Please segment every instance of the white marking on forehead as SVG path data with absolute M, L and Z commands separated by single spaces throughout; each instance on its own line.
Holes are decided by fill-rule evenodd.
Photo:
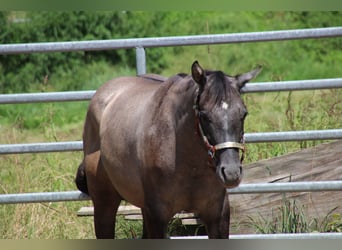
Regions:
M 223 100 L 221 106 L 221 107 L 226 110 L 227 110 L 229 105 L 225 102 Z

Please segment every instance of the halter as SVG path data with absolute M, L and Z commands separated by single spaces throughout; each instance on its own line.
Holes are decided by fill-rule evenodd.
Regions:
M 211 159 L 214 159 L 216 151 L 224 149 L 233 148 L 234 148 L 238 149 L 242 151 L 242 156 L 241 154 L 240 162 L 242 162 L 244 158 L 245 149 L 244 140 L 243 138 L 241 143 L 237 142 L 233 142 L 229 141 L 221 143 L 215 145 L 211 145 L 202 128 L 200 116 L 199 105 L 198 106 L 199 100 L 199 94 L 198 94 L 195 100 L 194 111 L 195 111 L 196 121 L 197 128 L 199 132 L 208 151 L 208 154 Z

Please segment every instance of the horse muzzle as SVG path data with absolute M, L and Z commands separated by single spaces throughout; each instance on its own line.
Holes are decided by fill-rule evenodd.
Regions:
M 237 187 L 240 183 L 242 179 L 243 173 L 241 164 L 237 165 L 231 165 L 223 165 L 217 166 L 217 173 L 220 179 L 226 188 L 232 188 Z
M 230 149 L 237 149 L 237 150 L 242 152 L 239 162 L 224 164 L 223 163 L 218 166 L 217 167 L 217 173 L 219 177 L 223 183 L 226 187 L 227 188 L 232 188 L 237 187 L 240 183 L 241 182 L 243 173 L 242 168 L 242 162 L 244 157 L 245 147 L 243 143 L 229 142 L 223 142 L 225 143 L 218 144 L 212 147 L 215 149 L 213 156 L 215 155 L 215 151 L 219 150 Z

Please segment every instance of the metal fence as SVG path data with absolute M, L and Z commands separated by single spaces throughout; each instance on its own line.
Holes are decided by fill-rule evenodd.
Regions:
M 145 48 L 173 46 L 182 46 L 252 42 L 281 41 L 299 39 L 316 39 L 342 36 L 342 27 L 304 29 L 290 30 L 210 35 L 163 37 L 155 38 L 123 39 L 68 42 L 32 43 L 28 44 L 8 44 L 0 45 L 0 54 L 39 53 L 120 49 L 136 49 L 137 74 L 144 74 L 146 70 Z M 230 194 L 309 191 L 310 192 L 342 190 L 342 181 L 334 181 L 277 183 L 242 184 L 236 188 L 227 190 Z M 301 90 L 342 88 L 342 78 L 329 79 L 252 83 L 246 85 L 241 91 L 247 93 Z M 274 142 L 306 140 L 342 139 L 342 128 L 326 130 L 301 131 L 246 133 L 246 143 Z M 12 104 L 46 102 L 85 101 L 92 97 L 95 91 L 71 91 L 67 92 L 36 93 L 28 94 L 0 94 L 0 104 Z M 0 204 L 70 201 L 89 200 L 88 196 L 78 191 L 29 193 L 17 194 L 0 194 Z M 70 142 L 15 144 L 6 144 L 0 145 L 0 154 L 40 153 L 45 152 L 54 152 L 77 151 L 82 150 L 82 141 L 72 141 Z M 342 238 L 342 234 L 311 234 L 306 236 L 297 235 L 296 238 Z M 292 236 L 282 235 L 276 238 L 293 238 Z M 253 235 L 246 238 L 261 238 L 270 236 L 260 236 L 254 237 Z M 233 236 L 239 238 L 245 236 Z

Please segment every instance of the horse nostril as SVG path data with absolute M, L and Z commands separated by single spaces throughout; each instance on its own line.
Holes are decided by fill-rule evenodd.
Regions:
M 226 180 L 227 182 L 227 177 L 225 172 L 225 168 L 223 166 L 221 169 L 221 174 L 225 182 Z

